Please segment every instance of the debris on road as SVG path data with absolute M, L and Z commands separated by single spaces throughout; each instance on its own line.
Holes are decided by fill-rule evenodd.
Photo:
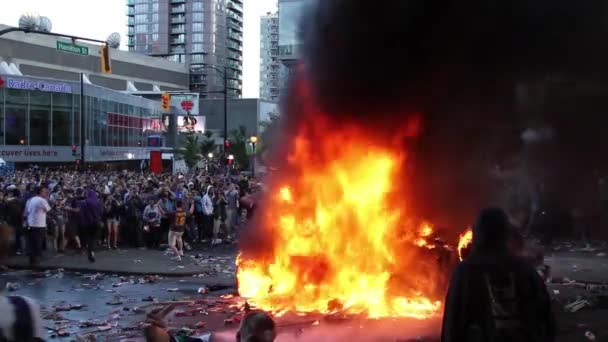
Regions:
M 20 288 L 20 284 L 18 283 L 7 282 L 5 287 L 7 291 L 12 292 L 16 291 Z
M 587 300 L 583 299 L 579 299 L 567 305 L 564 307 L 564 311 L 573 313 L 576 312 L 585 307 L 590 307 L 593 305 Z
M 112 300 L 113 301 L 107 302 L 107 305 L 122 305 L 123 303 L 120 297 L 121 296 L 114 296 Z
M 595 334 L 590 331 L 586 331 L 584 335 L 587 339 L 591 341 L 595 341 L 596 339 L 596 338 Z
M 63 302 L 59 303 L 61 304 L 55 305 L 53 307 L 56 313 L 57 312 L 65 312 L 75 310 L 80 310 L 87 306 L 86 305 L 80 304 L 70 304 Z

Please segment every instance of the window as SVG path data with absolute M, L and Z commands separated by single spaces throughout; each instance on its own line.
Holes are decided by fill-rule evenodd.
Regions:
M 203 42 L 203 34 L 201 33 L 194 33 L 192 36 L 192 41 L 195 42 Z
M 50 131 L 51 127 L 50 122 L 51 93 L 39 91 L 31 91 L 30 94 L 29 131 L 29 145 L 50 145 Z
M 192 13 L 192 21 L 195 22 L 202 22 L 203 20 L 203 13 L 201 12 L 196 12 Z
M 72 126 L 70 126 L 72 113 L 72 94 L 60 93 L 53 93 L 52 98 L 53 102 L 52 109 L 52 144 L 56 146 L 67 146 L 71 145 Z
M 191 55 L 192 59 L 191 62 L 204 62 L 204 55 L 202 54 L 193 54 Z
M 192 5 L 193 5 L 193 11 L 203 11 L 203 5 L 202 1 L 194 1 Z
M 149 25 L 144 24 L 140 24 L 135 26 L 135 32 L 138 33 L 147 33 L 147 26 Z
M 153 3 L 152 6 L 152 12 L 158 12 L 159 10 L 159 5 L 156 1 L 156 3 Z
M 141 24 L 148 23 L 148 15 L 146 14 L 139 14 L 135 15 L 135 23 L 137 24 Z
M 195 32 L 202 32 L 203 30 L 203 24 L 199 22 L 200 23 L 193 23 L 192 26 L 192 31 Z
M 201 43 L 196 43 L 192 44 L 192 52 L 200 52 L 204 51 L 203 48 L 203 44 Z

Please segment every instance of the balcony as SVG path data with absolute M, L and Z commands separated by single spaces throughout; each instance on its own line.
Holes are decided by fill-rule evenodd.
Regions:
M 133 12 L 135 12 L 133 7 L 128 7 L 126 13 L 126 15 L 130 16 L 134 16 L 135 13 Z
M 185 13 L 186 7 L 185 5 L 179 5 L 181 6 L 171 7 L 171 13 Z
M 135 41 L 134 39 L 130 37 L 127 41 L 127 46 L 133 46 L 135 45 Z
M 241 22 L 243 21 L 243 17 L 240 15 L 236 14 L 236 13 L 231 11 L 227 11 L 227 17 L 228 17 L 234 20 Z
M 170 21 L 172 25 L 173 24 L 183 24 L 187 21 L 186 20 L 185 16 L 179 16 L 177 17 L 172 17 Z
M 233 21 L 228 21 L 228 25 L 227 26 L 232 29 L 239 32 L 243 32 L 243 27 L 242 23 L 237 23 Z
M 134 17 L 128 17 L 127 24 L 129 26 L 133 26 L 135 25 L 135 21 Z
M 175 38 L 170 41 L 171 44 L 176 45 L 181 44 L 185 44 L 185 39 L 183 38 Z
M 241 42 L 243 38 L 242 34 L 234 33 L 236 32 L 229 31 L 228 33 L 228 37 L 234 40 Z
M 230 59 L 242 61 L 242 56 L 240 54 L 232 52 L 229 52 L 228 54 L 228 58 Z
M 181 54 L 185 53 L 185 48 L 183 47 L 174 47 L 170 49 L 170 53 L 175 54 Z
M 127 6 L 134 6 L 135 2 L 134 0 L 127 0 L 126 3 L 127 1 Z
M 242 51 L 242 45 L 238 43 L 229 41 L 227 44 L 228 48 L 238 51 Z
M 171 4 L 177 4 L 186 3 L 186 0 L 171 0 L 171 2 L 170 0 Z
M 241 13 L 243 13 L 243 5 L 234 1 L 229 1 L 228 4 L 228 8 L 236 10 L 240 12 Z
M 237 62 L 229 61 L 226 65 L 230 68 L 238 70 L 242 70 L 242 64 Z
M 173 34 L 184 34 L 185 32 L 185 27 L 172 27 L 170 33 Z

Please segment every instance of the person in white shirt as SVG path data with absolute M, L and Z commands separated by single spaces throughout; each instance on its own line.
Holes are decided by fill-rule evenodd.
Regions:
M 0 291 L 0 341 L 17 342 L 44 342 L 44 332 L 43 325 L 38 304 L 30 298 L 19 296 L 7 296 L 4 291 Z M 4 225 L 0 227 L 0 265 L 8 256 L 11 243 L 11 228 Z M 4 284 L 2 284 L 1 288 L 4 288 Z
M 36 189 L 36 196 L 32 197 L 26 204 L 25 215 L 27 220 L 28 232 L 28 237 L 30 249 L 30 265 L 33 266 L 39 264 L 46 235 L 47 221 L 47 213 L 52 209 L 47 201 L 48 195 L 48 188 L 41 186 Z

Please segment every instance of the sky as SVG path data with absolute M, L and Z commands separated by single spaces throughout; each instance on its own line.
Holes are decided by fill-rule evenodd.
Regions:
M 110 33 L 117 32 L 121 34 L 123 43 L 121 49 L 126 50 L 126 9 L 126 0 L 0 0 L 0 23 L 17 27 L 19 18 L 24 13 L 34 13 L 51 18 L 53 32 L 70 34 L 94 39 L 105 40 Z M 255 98 L 259 96 L 260 16 L 277 10 L 277 0 L 243 0 L 244 7 L 243 98 Z

